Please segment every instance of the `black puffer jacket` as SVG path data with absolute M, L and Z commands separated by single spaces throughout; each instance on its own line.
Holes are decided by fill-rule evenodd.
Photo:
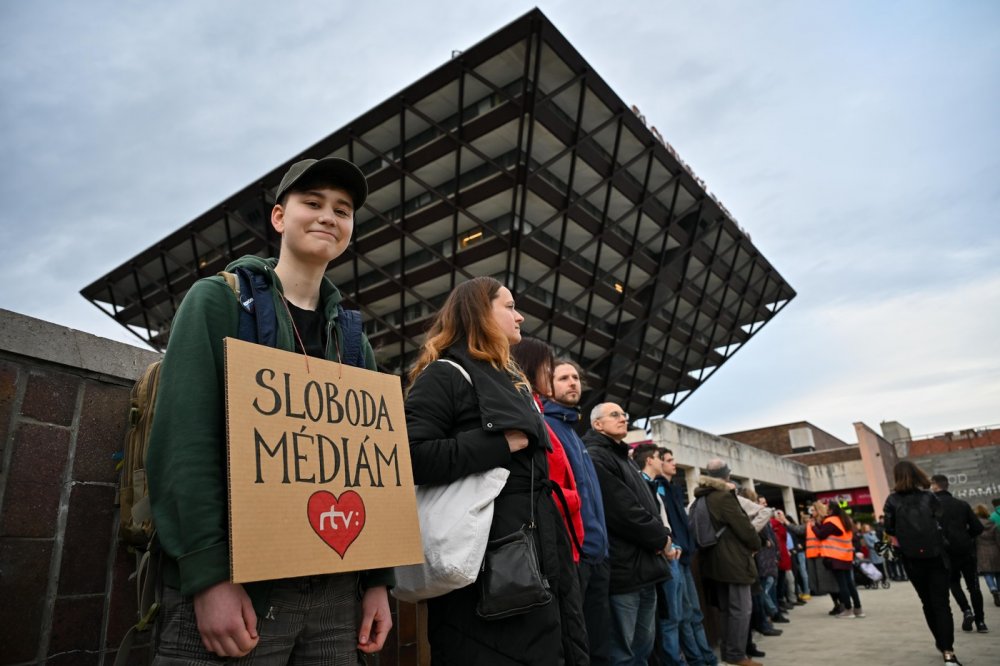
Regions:
M 666 544 L 671 531 L 661 521 L 655 497 L 640 472 L 628 459 L 628 446 L 590 429 L 583 438 L 596 470 L 602 493 L 610 545 L 610 590 L 612 594 L 627 593 L 670 578 L 669 562 L 659 552 Z
M 471 376 L 472 386 L 454 366 L 434 361 L 414 380 L 405 404 L 415 484 L 447 483 L 469 474 L 503 466 L 511 472 L 504 490 L 495 502 L 490 539 L 506 536 L 529 522 L 531 514 L 531 470 L 534 463 L 536 524 L 541 565 L 555 596 L 552 603 L 522 615 L 487 622 L 476 615 L 477 585 L 472 585 L 428 601 L 428 633 L 434 666 L 464 665 L 559 664 L 586 666 L 589 662 L 579 587 L 565 526 L 543 482 L 549 476 L 544 448 L 548 447 L 547 431 L 530 395 L 516 390 L 509 376 L 487 364 L 470 358 L 463 344 L 448 349 L 443 356 L 460 364 Z M 503 433 L 506 429 L 518 429 L 528 434 L 529 447 L 512 455 Z

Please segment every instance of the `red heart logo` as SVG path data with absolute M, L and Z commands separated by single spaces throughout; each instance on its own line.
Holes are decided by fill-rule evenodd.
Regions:
M 307 507 L 309 522 L 316 534 L 343 558 L 348 548 L 357 538 L 364 527 L 366 517 L 364 504 L 360 495 L 354 491 L 345 491 L 338 497 L 327 491 L 317 491 L 310 496 Z

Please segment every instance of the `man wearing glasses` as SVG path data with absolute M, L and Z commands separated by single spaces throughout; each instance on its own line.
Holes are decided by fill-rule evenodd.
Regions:
M 596 406 L 591 413 L 591 429 L 582 437 L 595 467 L 602 494 L 610 546 L 611 573 L 610 577 L 611 645 L 612 664 L 645 664 L 652 650 L 655 638 L 656 584 L 670 578 L 670 565 L 664 554 L 671 549 L 670 531 L 661 520 L 656 500 L 638 469 L 629 459 L 629 447 L 623 441 L 628 431 L 628 414 L 616 403 L 603 403 Z

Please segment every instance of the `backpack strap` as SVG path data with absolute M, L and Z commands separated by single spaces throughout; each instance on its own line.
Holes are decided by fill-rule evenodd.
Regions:
M 356 367 L 366 368 L 362 340 L 363 336 L 361 314 L 356 310 L 346 310 L 338 304 L 337 308 L 338 324 L 341 329 L 344 345 L 340 359 L 342 363 Z
M 242 340 L 257 343 L 274 348 L 277 343 L 277 321 L 273 300 L 270 294 L 270 287 L 263 275 L 239 267 L 235 272 L 240 287 L 236 294 L 241 306 L 241 313 L 238 337 Z

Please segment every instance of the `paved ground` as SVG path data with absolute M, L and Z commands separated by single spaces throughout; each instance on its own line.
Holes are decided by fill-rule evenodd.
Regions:
M 785 632 L 779 637 L 761 637 L 757 639 L 758 648 L 766 652 L 766 657 L 757 659 L 766 666 L 933 666 L 943 663 L 924 620 L 919 599 L 911 584 L 893 582 L 890 589 L 859 590 L 866 618 L 846 620 L 832 618 L 827 613 L 833 607 L 829 597 L 812 599 L 804 606 L 798 606 L 789 613 L 791 623 L 776 625 Z M 956 622 L 955 651 L 963 666 L 1000 666 L 1000 607 L 996 607 L 983 584 L 986 623 L 990 630 L 989 634 L 967 633 L 961 630 L 961 614 L 952 599 L 953 616 Z

